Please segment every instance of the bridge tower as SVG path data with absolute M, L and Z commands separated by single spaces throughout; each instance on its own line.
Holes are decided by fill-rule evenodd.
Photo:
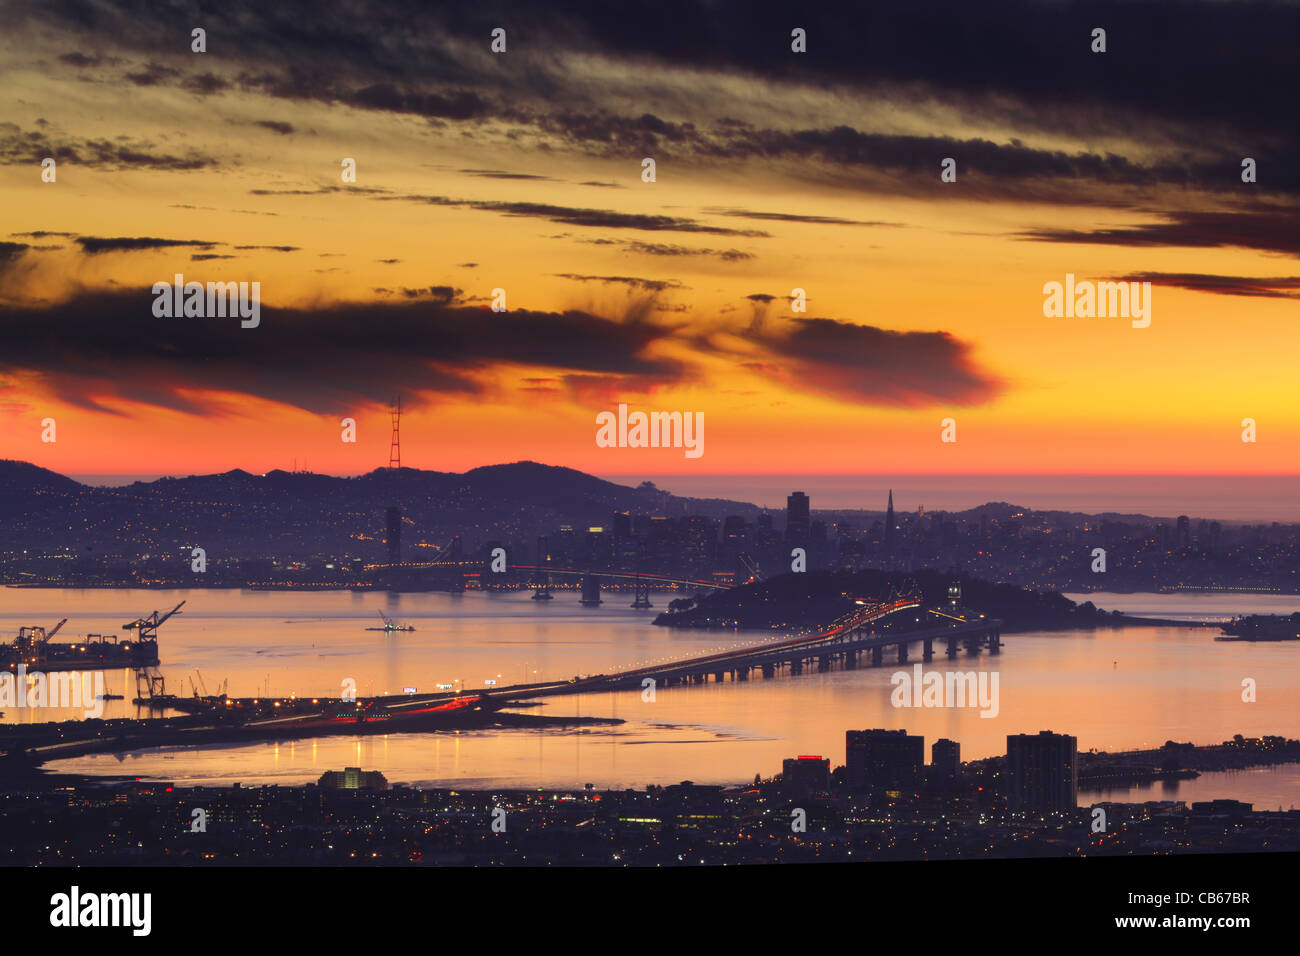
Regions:
M 641 577 L 641 569 L 644 550 L 644 543 L 638 545 L 634 583 L 635 594 L 634 601 L 631 606 L 635 609 L 648 609 L 652 607 L 649 597 L 649 583 L 644 581 Z
M 553 596 L 550 589 L 551 581 L 550 573 L 543 571 L 540 586 L 536 587 L 532 599 L 536 601 L 543 601 L 552 600 Z M 549 550 L 548 539 L 544 534 L 538 537 L 537 562 L 540 566 L 550 566 L 551 556 Z
M 635 598 L 632 607 L 638 609 L 648 609 L 653 607 L 649 597 L 649 583 L 644 580 L 638 575 L 635 579 Z
M 602 602 L 600 595 L 600 579 L 598 575 L 591 573 L 583 575 L 581 582 L 581 598 L 580 603 L 584 606 L 599 606 Z

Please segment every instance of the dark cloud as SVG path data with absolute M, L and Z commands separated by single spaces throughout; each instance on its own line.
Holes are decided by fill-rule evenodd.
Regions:
M 621 284 L 647 291 L 659 292 L 669 289 L 682 288 L 681 283 L 675 280 L 654 280 L 637 277 L 584 275 L 576 274 L 555 274 L 559 277 L 579 282 L 597 282 L 605 284 Z
M 436 304 L 448 305 L 460 300 L 463 290 L 449 286 L 441 286 L 422 288 L 410 288 L 404 287 L 399 291 L 406 299 L 431 298 Z
M 85 140 L 62 136 L 54 138 L 41 131 L 24 131 L 14 123 L 0 122 L 0 164 L 40 164 L 45 157 L 53 158 L 60 164 L 67 163 L 95 168 L 124 169 L 157 169 L 177 171 L 199 170 L 217 165 L 216 159 L 193 152 L 183 156 L 154 152 L 154 145 L 145 141 L 90 139 Z
M 461 173 L 483 178 L 510 180 L 530 180 L 556 182 L 552 177 L 541 175 L 492 170 L 461 169 Z
M 8 242 L 0 242 L 0 262 L 8 262 L 16 259 L 32 248 L 29 244 Z
M 71 53 L 63 54 L 57 58 L 61 61 L 81 68 L 97 66 L 103 62 L 103 58 L 96 56 L 89 56 L 76 51 Z
M 88 256 L 111 252 L 126 252 L 185 246 L 196 246 L 206 248 L 221 244 L 212 241 L 194 240 L 180 240 L 146 237 L 82 237 L 74 239 Z
M 137 72 L 128 72 L 123 76 L 128 81 L 138 86 L 155 86 L 180 75 L 180 71 L 151 62 L 144 70 Z
M 489 392 L 500 367 L 530 366 L 553 369 L 556 374 L 592 375 L 665 385 L 687 380 L 693 372 L 679 361 L 650 357 L 653 345 L 671 333 L 648 322 L 611 320 L 580 311 L 553 313 L 519 310 L 504 313 L 445 304 L 445 299 L 345 304 L 307 310 L 277 308 L 263 303 L 258 328 L 242 329 L 238 318 L 155 318 L 152 312 L 153 296 L 146 291 L 90 293 L 53 306 L 0 307 L 0 373 L 37 372 L 66 400 L 88 408 L 113 397 L 200 414 L 208 411 L 194 391 L 238 392 L 323 413 L 341 413 L 361 400 L 387 401 L 395 389 L 415 398 L 422 394 L 474 396 Z M 455 294 L 444 286 L 429 291 Z
M 1292 45 L 1300 30 L 1300 6 L 1269 0 L 1244 5 L 1203 0 L 1060 0 L 1045 7 L 1037 0 L 1012 0 L 990 7 L 953 1 L 891 7 L 830 5 L 799 10 L 798 23 L 808 31 L 808 54 L 790 53 L 791 12 L 785 0 L 671 0 L 656 18 L 630 29 L 620 5 L 571 0 L 500 10 L 467 0 L 428 5 L 419 0 L 363 0 L 344 6 L 289 0 L 282 4 L 215 9 L 194 0 L 177 0 L 175 19 L 144 17 L 136 0 L 51 0 L 10 15 L 0 26 L 28 21 L 71 44 L 99 48 L 107 39 L 136 57 L 129 83 L 192 85 L 191 56 L 176 39 L 176 22 L 205 19 L 213 36 L 239 36 L 220 51 L 232 84 L 287 100 L 308 100 L 464 123 L 469 131 L 491 120 L 542 137 L 612 153 L 649 146 L 716 155 L 762 155 L 770 147 L 793 159 L 806 149 L 822 153 L 830 163 L 870 164 L 873 160 L 841 130 L 763 130 L 727 114 L 733 104 L 670 98 L 680 115 L 609 109 L 599 78 L 580 68 L 583 53 L 602 55 L 656 77 L 701 70 L 895 104 L 938 104 L 991 128 L 1066 135 L 1082 142 L 1141 134 L 1146 144 L 1171 160 L 1145 168 L 1131 158 L 1066 156 L 1076 175 L 1175 182 L 1179 166 L 1199 177 L 1206 150 L 1226 159 L 1270 149 L 1277 158 L 1267 188 L 1300 191 L 1300 169 L 1284 159 L 1298 152 L 1291 91 L 1300 86 L 1300 64 Z M 996 177 L 998 164 L 1059 166 L 1052 152 L 1028 149 L 1013 139 L 982 155 L 977 140 L 965 141 L 970 161 Z M 508 18 L 512 51 L 506 57 L 487 56 L 484 36 Z M 865 143 L 883 156 L 908 153 L 907 136 Z M 1105 23 L 1111 44 L 1104 56 L 1090 53 L 1091 29 Z M 100 55 L 64 54 L 64 62 L 82 68 L 101 65 Z
M 1172 247 L 1213 248 L 1236 247 L 1278 253 L 1300 258 L 1300 210 L 1275 208 L 1258 211 L 1234 212 L 1230 211 L 1180 212 L 1164 214 L 1161 222 L 1091 230 L 1043 229 L 1021 234 L 1022 239 L 1041 242 L 1113 245 L 1131 247 Z
M 189 261 L 204 261 L 241 258 L 233 255 L 217 254 L 192 254 Z
M 718 250 L 710 248 L 689 247 L 670 243 L 655 243 L 636 240 L 623 240 L 598 238 L 581 240 L 587 243 L 599 245 L 622 245 L 627 252 L 662 257 L 716 256 L 724 261 L 740 261 L 754 258 L 753 254 L 734 249 Z
M 1300 277 L 1248 277 L 1190 273 L 1172 273 L 1150 272 L 1131 274 L 1117 278 L 1122 281 L 1139 282 L 1149 282 L 1155 285 L 1174 287 L 1194 291 L 1237 296 L 1275 298 L 1300 298 Z
M 211 72 L 187 77 L 181 84 L 183 89 L 203 95 L 210 95 L 230 88 L 230 84 Z
M 750 362 L 750 369 L 796 390 L 819 392 L 846 402 L 907 407 L 943 405 L 968 406 L 988 401 L 1002 392 L 1002 382 L 976 366 L 968 346 L 944 332 L 893 331 L 826 318 L 796 318 L 774 329 L 767 323 L 755 323 L 745 335 L 765 347 L 776 360 Z
M 13 233 L 10 234 L 15 237 L 38 238 L 36 239 L 53 237 L 66 238 L 70 238 L 76 235 L 76 233 L 38 230 L 34 231 Z
M 782 213 L 760 212 L 738 209 L 725 209 L 711 208 L 705 211 L 718 215 L 759 220 L 815 224 L 826 224 L 864 226 L 900 226 L 904 224 L 876 221 L 861 221 L 830 217 Z
M 233 247 L 237 250 L 261 250 L 282 252 L 286 253 L 300 251 L 300 247 L 285 245 L 237 245 Z
M 260 126 L 282 135 L 287 135 L 292 134 L 295 130 L 292 124 L 287 122 L 270 120 L 259 120 L 254 124 Z
M 379 201 L 405 201 L 494 212 L 513 217 L 531 217 L 564 224 L 605 228 L 621 228 L 651 231 L 674 231 L 750 237 L 768 237 L 768 233 L 751 230 L 739 230 L 702 224 L 691 218 L 633 213 L 622 213 L 610 210 L 588 209 L 528 202 L 483 200 L 463 200 L 437 196 L 405 195 L 374 197 Z

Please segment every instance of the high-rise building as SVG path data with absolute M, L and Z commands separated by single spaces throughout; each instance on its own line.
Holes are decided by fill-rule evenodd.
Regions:
M 894 545 L 895 518 L 893 501 L 891 488 L 889 492 L 884 531 L 884 539 L 883 543 L 886 554 L 892 554 Z
M 931 749 L 931 764 L 934 774 L 940 778 L 956 778 L 960 764 L 960 743 L 949 739 L 942 738 L 935 741 Z
M 387 530 L 386 535 L 388 563 L 394 565 L 401 563 L 401 510 L 396 506 L 389 506 L 386 514 L 387 524 Z
M 782 783 L 787 787 L 812 791 L 824 791 L 829 787 L 830 761 L 828 757 L 802 755 L 794 758 L 788 758 L 783 761 Z
M 1038 735 L 1007 735 L 1007 796 L 1010 809 L 1036 812 L 1056 812 L 1076 809 L 1077 803 L 1077 738 L 1042 730 Z
M 363 771 L 357 767 L 349 767 L 341 771 L 327 771 L 319 778 L 318 787 L 329 789 L 365 789 L 388 790 L 388 782 L 382 773 L 378 771 Z
M 873 787 L 898 788 L 912 786 L 919 780 L 924 763 L 924 737 L 907 734 L 905 730 L 846 730 L 846 783 L 855 788 Z
M 1191 543 L 1191 537 L 1190 520 L 1188 516 L 1182 515 L 1177 518 L 1176 526 L 1176 530 L 1177 547 L 1181 549 L 1190 547 Z
M 806 539 L 809 533 L 810 525 L 810 500 L 807 495 L 799 491 L 795 491 L 787 497 L 787 510 L 786 533 L 787 538 L 796 539 Z

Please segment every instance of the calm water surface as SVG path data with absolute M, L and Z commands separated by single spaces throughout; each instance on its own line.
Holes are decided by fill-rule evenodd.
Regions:
M 930 668 L 997 671 L 1000 694 L 998 715 L 982 718 L 978 709 L 895 708 L 890 704 L 892 660 L 877 668 L 661 690 L 650 704 L 637 691 L 550 699 L 533 712 L 619 717 L 622 726 L 573 730 L 401 734 L 190 749 L 172 748 L 58 761 L 49 769 L 91 773 L 126 773 L 192 784 L 300 784 L 347 765 L 380 770 L 393 782 L 466 786 L 557 787 L 592 783 L 601 788 L 677 782 L 736 783 L 779 772 L 783 757 L 816 753 L 844 762 L 844 730 L 882 727 L 924 734 L 927 749 L 938 736 L 958 740 L 965 760 L 1005 753 L 1005 735 L 1046 729 L 1077 735 L 1081 751 L 1159 746 L 1166 739 L 1214 744 L 1237 733 L 1300 735 L 1300 643 L 1215 643 L 1216 628 L 1167 627 L 1004 635 L 1001 655 L 934 660 Z M 188 600 L 184 613 L 163 625 L 160 649 L 169 690 L 188 693 L 196 669 L 210 693 L 226 680 L 231 695 L 338 695 L 344 678 L 353 678 L 361 696 L 460 680 L 465 687 L 598 673 L 755 642 L 760 636 L 729 632 L 682 632 L 651 626 L 652 612 L 631 610 L 631 594 L 612 593 L 601 608 L 581 608 L 571 591 L 545 603 L 530 601 L 530 593 L 418 594 L 8 589 L 0 589 L 0 633 L 70 617 L 59 638 L 113 630 L 142 614 Z M 1270 807 L 1292 804 L 1300 779 L 1296 767 L 1212 774 L 1179 785 L 1176 796 L 1160 785 L 1105 795 L 1107 799 L 1201 799 L 1230 796 Z M 1222 619 L 1239 613 L 1300 611 L 1300 599 L 1253 595 L 1089 595 L 1100 606 L 1176 619 Z M 134 678 L 129 670 L 106 674 L 109 689 L 128 698 L 107 704 L 105 716 L 133 716 Z M 369 633 L 380 611 L 417 627 L 414 633 Z M 10 710 L 4 722 L 68 718 L 78 712 Z M 1242 680 L 1257 681 L 1257 702 L 1241 702 Z M 669 595 L 652 598 L 662 608 Z

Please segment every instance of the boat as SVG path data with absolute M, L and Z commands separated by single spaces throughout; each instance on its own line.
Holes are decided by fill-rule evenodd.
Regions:
M 153 667 L 159 664 L 157 631 L 161 624 L 177 614 L 186 602 L 182 602 L 166 613 L 155 610 L 149 617 L 143 617 L 122 626 L 122 631 L 136 631 L 134 639 L 122 638 L 115 634 L 88 634 L 85 638 L 72 642 L 56 642 L 52 640 L 69 619 L 63 619 L 48 630 L 41 626 L 20 627 L 18 635 L 12 642 L 0 645 L 0 667 L 15 673 L 20 666 L 27 672 L 61 672 L 81 670 L 105 670 L 123 667 Z
M 399 624 L 389 618 L 380 611 L 379 615 L 383 622 L 383 627 L 368 627 L 364 630 L 371 631 L 381 631 L 386 633 L 401 632 L 412 632 L 416 629 L 412 626 L 404 624 Z

